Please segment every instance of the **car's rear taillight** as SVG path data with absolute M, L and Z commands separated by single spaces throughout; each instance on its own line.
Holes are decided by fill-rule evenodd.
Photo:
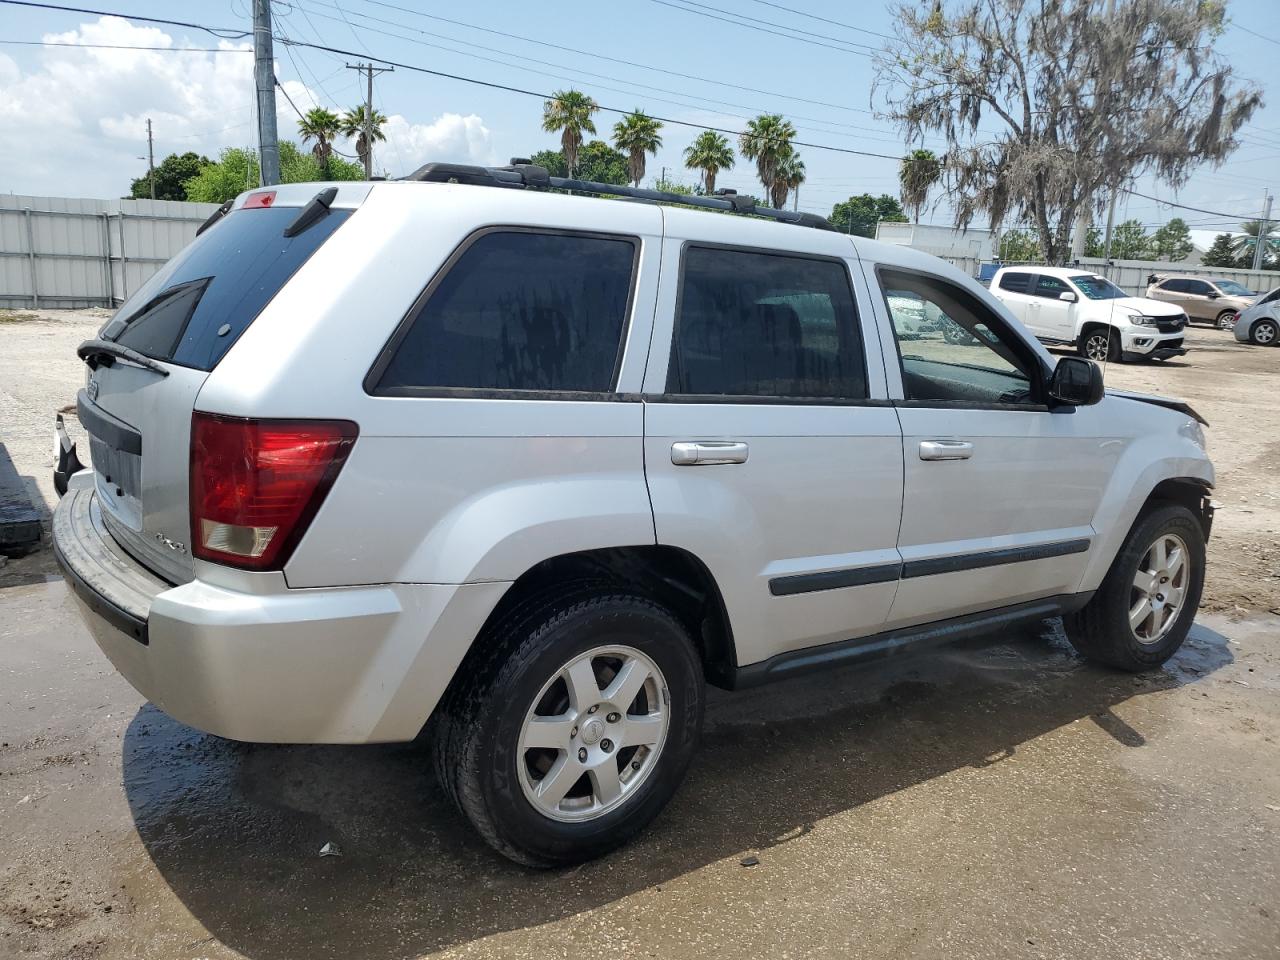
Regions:
M 190 473 L 190 500 L 193 552 L 194 557 L 253 570 L 280 569 L 316 514 L 356 439 L 357 425 L 344 421 L 242 419 L 195 412 L 192 421 Z

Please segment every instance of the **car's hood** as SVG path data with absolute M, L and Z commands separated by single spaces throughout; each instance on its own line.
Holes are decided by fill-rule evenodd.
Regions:
M 1117 309 L 1126 308 L 1128 312 L 1149 316 L 1162 317 L 1175 317 L 1182 316 L 1184 312 L 1181 308 L 1174 304 L 1143 297 L 1124 297 L 1109 301 L 1099 301 L 1103 305 L 1109 303 L 1114 305 Z
M 1107 388 L 1105 393 L 1109 396 L 1115 396 L 1146 403 L 1167 408 L 1190 416 L 1206 426 L 1210 425 L 1208 421 L 1183 400 L 1148 394 Z

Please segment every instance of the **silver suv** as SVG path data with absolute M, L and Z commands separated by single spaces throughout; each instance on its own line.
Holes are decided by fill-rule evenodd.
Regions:
M 170 716 L 216 735 L 247 741 L 349 743 L 432 738 L 440 783 L 493 847 L 520 863 L 548 866 L 591 858 L 623 842 L 656 816 L 676 790 L 696 749 L 707 683 L 732 690 L 1062 614 L 1081 653 L 1128 671 L 1157 667 L 1183 643 L 1201 595 L 1214 475 L 1197 415 L 1180 402 L 1103 390 L 1098 366 L 1080 357 L 1052 358 L 984 288 L 943 262 L 912 250 L 819 229 L 808 216 L 756 209 L 743 197 L 687 198 L 559 180 L 518 163 L 505 169 L 428 165 L 407 182 L 286 185 L 242 195 L 78 350 L 90 370 L 77 402 L 94 466 L 82 470 L 64 437 L 55 549 L 95 638 L 122 675 Z M 545 186 L 627 194 L 629 201 L 547 192 Z M 689 204 L 760 216 L 712 215 Z

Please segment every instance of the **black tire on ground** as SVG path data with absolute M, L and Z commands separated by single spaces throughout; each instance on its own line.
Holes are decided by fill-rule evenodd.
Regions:
M 1203 587 L 1205 564 L 1205 544 L 1202 526 L 1192 512 L 1182 505 L 1163 503 L 1148 508 L 1138 519 L 1095 595 L 1083 609 L 1064 618 L 1067 636 L 1077 651 L 1087 658 L 1124 670 L 1136 672 L 1156 668 L 1170 658 L 1183 643 L 1195 617 Z M 1130 612 L 1140 595 L 1135 595 L 1135 578 L 1152 545 L 1166 535 L 1177 536 L 1186 546 L 1188 555 L 1183 559 L 1188 566 L 1181 605 L 1166 633 L 1154 642 L 1141 642 L 1130 623 Z
M 436 772 L 457 807 L 491 846 L 516 863 L 541 868 L 567 865 L 595 858 L 627 842 L 659 814 L 680 785 L 697 746 L 704 707 L 705 687 L 701 663 L 686 628 L 669 610 L 645 597 L 613 585 L 597 583 L 538 598 L 517 607 L 480 640 L 483 656 L 471 659 L 438 711 L 431 733 Z M 666 684 L 662 694 L 669 717 L 666 737 L 649 773 L 620 805 L 590 820 L 566 822 L 548 816 L 527 799 L 519 778 L 525 775 L 518 745 L 527 715 L 540 691 L 573 657 L 610 644 L 634 648 L 656 664 Z
M 1254 323 L 1250 330 L 1249 339 L 1253 344 L 1275 346 L 1280 338 L 1280 326 L 1274 320 L 1264 319 Z
M 1112 329 L 1101 327 L 1094 327 L 1081 334 L 1077 346 L 1078 353 L 1085 358 L 1099 362 L 1119 362 L 1121 358 L 1121 346 L 1119 338 Z
M 1235 310 L 1226 310 L 1219 313 L 1216 319 L 1215 325 L 1221 329 L 1231 329 L 1234 325 L 1239 315 Z

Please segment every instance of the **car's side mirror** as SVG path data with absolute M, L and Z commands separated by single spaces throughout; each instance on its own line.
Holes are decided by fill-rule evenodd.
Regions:
M 1082 406 L 1096 404 L 1103 398 L 1104 390 L 1102 371 L 1099 366 L 1088 360 L 1076 357 L 1061 357 L 1055 367 L 1048 386 L 1048 392 L 1051 399 L 1059 403 L 1074 406 Z
M 1219 299 L 1221 295 L 1217 290 L 1211 291 L 1206 295 L 1210 299 Z
M 1077 295 L 1073 292 L 1069 291 L 1065 291 L 1059 294 L 1059 299 L 1064 302 L 1073 303 L 1077 301 Z

